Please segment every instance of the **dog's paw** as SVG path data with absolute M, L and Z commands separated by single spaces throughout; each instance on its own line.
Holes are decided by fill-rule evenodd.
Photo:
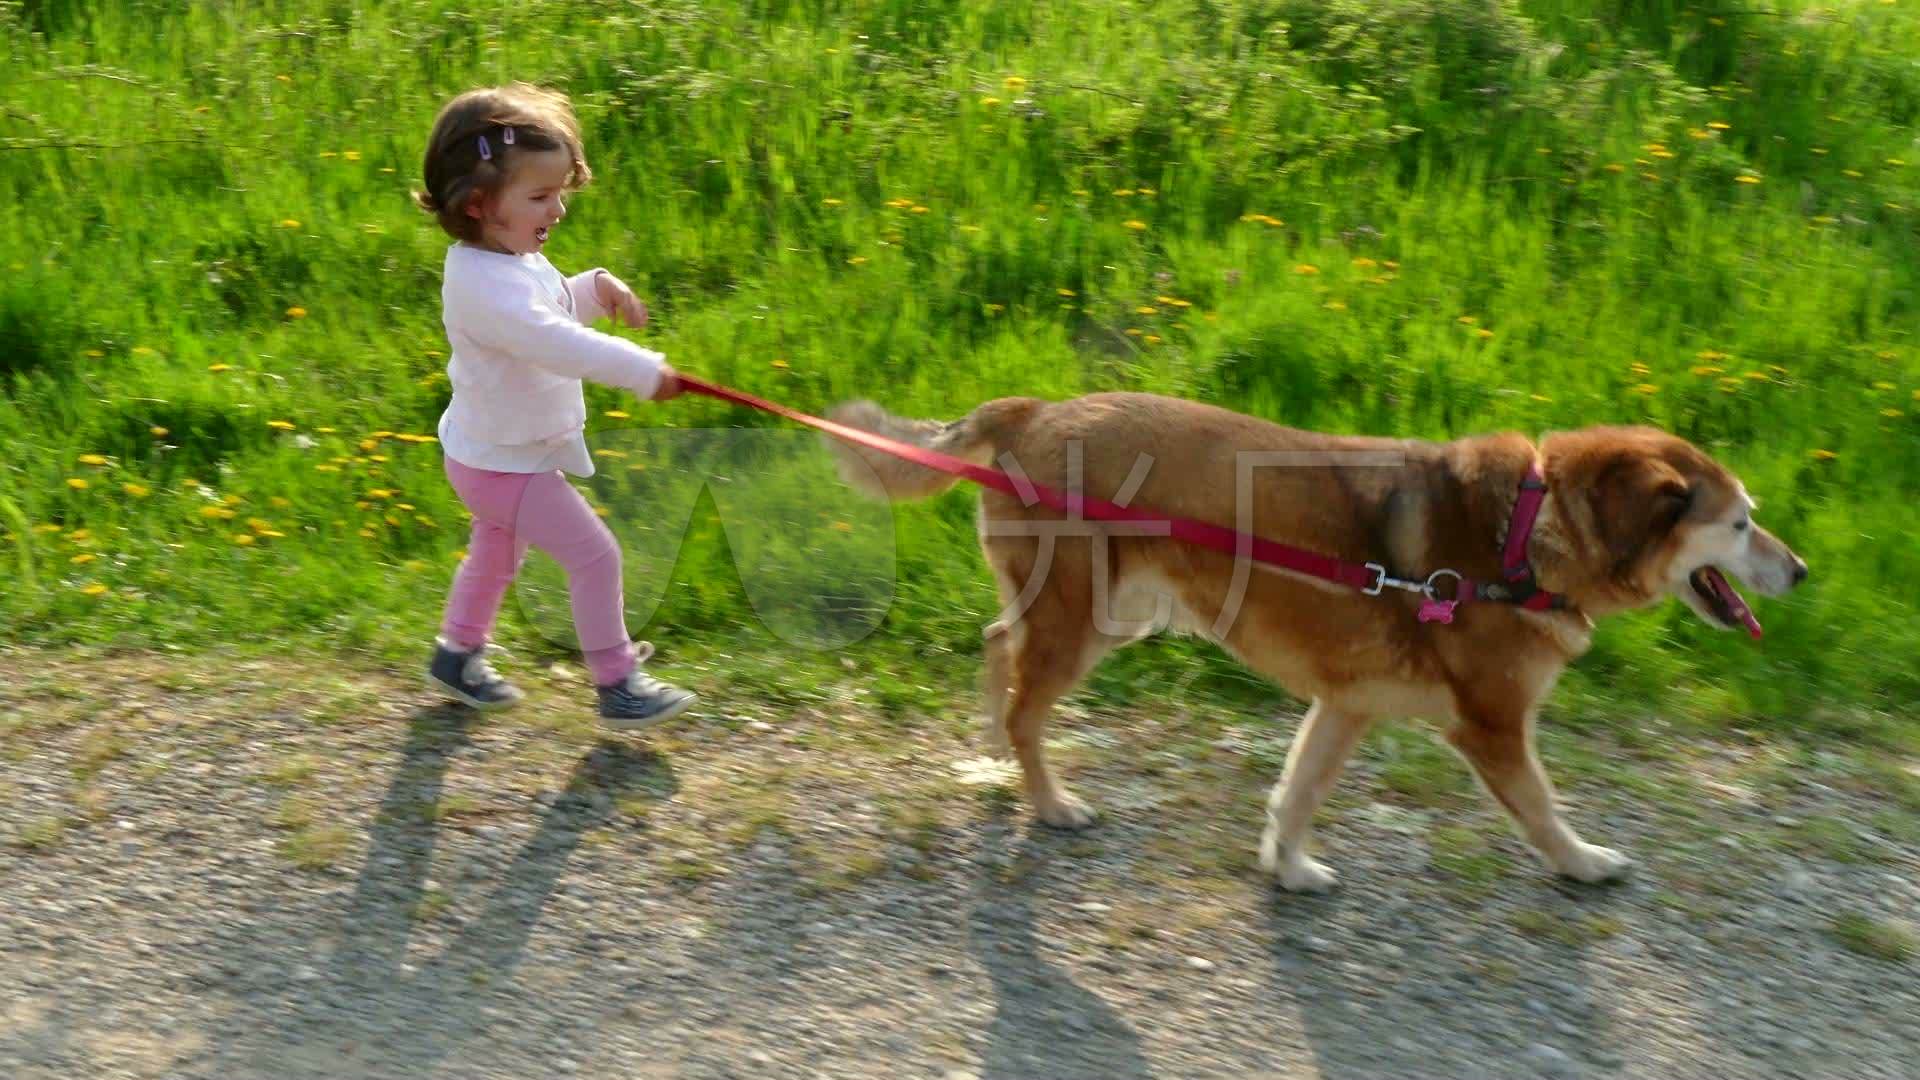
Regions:
M 1560 874 L 1585 883 L 1598 883 L 1622 880 L 1630 874 L 1635 864 L 1632 859 L 1616 850 L 1602 846 L 1577 843 L 1571 855 L 1556 869 Z
M 1326 892 L 1337 884 L 1337 875 L 1323 864 L 1302 854 L 1289 854 L 1282 851 L 1277 831 L 1270 827 L 1263 833 L 1259 855 L 1260 866 L 1266 873 L 1276 878 L 1283 888 L 1292 892 Z
M 1319 893 L 1328 891 L 1335 887 L 1338 881 L 1337 876 L 1332 870 L 1317 861 L 1303 855 L 1281 861 L 1278 876 L 1279 884 L 1286 890 L 1292 892 Z
M 1093 824 L 1098 816 L 1086 803 L 1074 795 L 1062 792 L 1055 798 L 1036 806 L 1036 814 L 1043 823 L 1054 828 L 1069 829 L 1083 829 Z

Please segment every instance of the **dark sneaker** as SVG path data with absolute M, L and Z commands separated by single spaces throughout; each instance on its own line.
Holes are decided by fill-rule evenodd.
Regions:
M 512 707 L 524 697 L 523 692 L 511 685 L 490 666 L 487 659 L 488 655 L 505 652 L 497 646 L 488 645 L 470 652 L 455 650 L 443 639 L 439 639 L 427 675 L 429 686 L 480 711 L 496 711 Z
M 623 683 L 597 687 L 600 714 L 606 726 L 618 730 L 635 730 L 651 726 L 679 715 L 698 700 L 695 694 L 659 681 L 646 674 L 642 668 L 636 668 Z

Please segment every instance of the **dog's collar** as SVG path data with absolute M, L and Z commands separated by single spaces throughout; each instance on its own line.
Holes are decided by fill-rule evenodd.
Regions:
M 1385 586 L 1400 589 L 1424 596 L 1416 617 L 1422 622 L 1451 623 L 1456 608 L 1465 601 L 1508 603 L 1530 611 L 1562 610 L 1571 606 L 1564 595 L 1540 589 L 1525 552 L 1548 489 L 1538 463 L 1530 464 L 1519 485 L 1502 557 L 1502 582 L 1479 582 L 1451 569 L 1435 570 L 1423 580 L 1391 578 L 1380 564 L 1367 564 L 1368 571 L 1377 573 L 1377 579 L 1362 591 L 1378 596 Z M 1440 583 L 1449 577 L 1454 580 L 1451 599 L 1440 596 Z
M 1527 556 L 1527 546 L 1547 492 L 1547 487 L 1539 465 L 1531 463 L 1521 480 L 1509 525 L 1502 563 L 1503 582 L 1475 583 L 1470 591 L 1474 599 L 1510 603 L 1535 611 L 1562 609 L 1568 605 L 1565 596 L 1540 589 Z M 1468 582 L 1462 580 L 1461 595 L 1468 594 Z

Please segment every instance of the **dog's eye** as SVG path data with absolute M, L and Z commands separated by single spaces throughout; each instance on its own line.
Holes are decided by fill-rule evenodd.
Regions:
M 1749 526 L 1750 520 L 1744 517 L 1733 523 L 1732 528 L 1736 531 L 1745 531 Z

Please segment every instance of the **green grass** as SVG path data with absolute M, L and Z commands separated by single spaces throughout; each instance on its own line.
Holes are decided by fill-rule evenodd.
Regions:
M 461 547 L 464 521 L 429 441 L 447 393 L 436 290 L 446 239 L 406 201 L 433 111 L 465 87 L 520 78 L 565 88 L 578 104 L 597 181 L 577 198 L 549 253 L 564 270 L 604 264 L 632 282 L 656 311 L 645 339 L 687 370 L 810 410 L 867 395 L 904 414 L 951 417 L 990 397 L 1128 388 L 1185 395 L 1314 429 L 1440 438 L 1507 428 L 1533 433 L 1597 421 L 1655 423 L 1703 443 L 1744 476 L 1770 525 L 1814 565 L 1814 583 L 1789 600 L 1759 602 L 1764 644 L 1709 631 L 1677 605 L 1609 622 L 1557 700 L 1569 718 L 1664 710 L 1701 725 L 1766 724 L 1914 749 L 1920 625 L 1904 583 L 1920 579 L 1920 347 L 1916 327 L 1920 15 L 1912 5 L 1563 0 L 1267 0 L 1251 4 L 656 3 L 641 11 L 540 0 L 480 14 L 446 3 L 102 3 L 0 4 L 0 441 L 0 640 L 176 648 L 356 649 L 417 663 Z M 886 511 L 836 484 L 809 436 L 702 399 L 654 406 L 590 390 L 601 473 L 587 485 L 626 547 L 632 622 L 719 683 L 804 699 L 837 681 L 840 654 L 904 717 L 956 699 L 997 604 L 973 545 L 970 494 Z M 1270 701 L 1209 648 L 1175 643 L 1120 656 L 1094 682 L 1109 700 L 1162 693 L 1169 653 L 1207 672 L 1192 690 Z M 536 561 L 505 615 L 506 643 L 557 657 L 572 643 L 557 574 Z M 1424 788 L 1429 762 L 1409 760 L 1403 780 Z
M 1911 926 L 1899 922 L 1880 919 L 1854 912 L 1848 912 L 1835 916 L 1832 932 L 1844 947 L 1856 953 L 1892 962 L 1905 962 L 1920 953 L 1920 937 Z

